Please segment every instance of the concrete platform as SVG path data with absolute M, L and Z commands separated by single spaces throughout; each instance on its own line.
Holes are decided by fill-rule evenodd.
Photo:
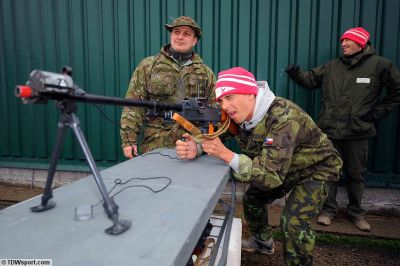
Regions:
M 162 149 L 144 157 L 138 157 L 102 171 L 101 173 L 108 191 L 114 186 L 114 181 L 118 178 L 124 182 L 132 178 L 169 177 L 172 183 L 164 190 L 154 193 L 141 186 L 147 186 L 157 191 L 167 184 L 167 178 L 140 180 L 136 180 L 121 187 L 117 187 L 113 192 L 122 191 L 114 198 L 119 207 L 120 218 L 132 221 L 132 227 L 122 234 L 115 236 L 106 234 L 103 230 L 112 225 L 100 203 L 102 198 L 92 176 L 87 177 L 57 189 L 53 193 L 56 207 L 41 213 L 33 213 L 28 208 L 40 204 L 40 197 L 36 197 L 9 207 L 0 211 L 0 258 L 9 258 L 52 259 L 54 265 L 170 265 L 185 265 L 189 258 L 205 226 L 227 183 L 229 176 L 229 167 L 221 161 L 206 155 L 192 161 L 175 160 L 175 150 Z M 93 218 L 85 221 L 75 221 L 75 208 L 84 205 L 93 206 Z

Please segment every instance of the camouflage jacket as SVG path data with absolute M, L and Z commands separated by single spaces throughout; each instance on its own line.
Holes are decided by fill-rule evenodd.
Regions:
M 263 119 L 256 126 L 250 133 L 243 130 L 235 137 L 239 145 L 242 154 L 239 155 L 239 172 L 234 174 L 236 178 L 243 181 L 249 181 L 254 185 L 264 190 L 269 190 L 281 186 L 288 192 L 293 186 L 303 181 L 313 179 L 320 180 L 337 181 L 339 177 L 342 161 L 338 153 L 334 148 L 331 142 L 327 137 L 316 125 L 309 115 L 308 115 L 299 107 L 290 101 L 279 97 L 276 97 Z
M 186 98 L 200 98 L 207 104 L 214 102 L 214 95 L 213 91 L 215 82 L 215 76 L 211 69 L 205 65 L 199 55 L 195 54 L 188 62 L 183 65 L 179 65 L 173 58 L 168 55 L 169 45 L 162 47 L 158 55 L 148 57 L 141 61 L 133 73 L 125 98 L 141 100 L 148 100 L 152 99 L 168 103 L 177 103 Z M 174 147 L 176 140 L 180 138 L 185 131 L 177 124 L 165 122 L 160 118 L 145 121 L 145 108 L 133 107 L 124 107 L 121 117 L 121 132 L 122 148 L 137 143 L 140 130 L 145 122 L 142 139 L 139 148 L 142 153 L 161 147 Z

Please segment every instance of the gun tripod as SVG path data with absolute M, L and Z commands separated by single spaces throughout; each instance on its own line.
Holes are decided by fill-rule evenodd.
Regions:
M 64 139 L 67 127 L 72 129 L 76 138 L 78 141 L 93 175 L 97 185 L 104 200 L 103 206 L 108 217 L 113 221 L 113 225 L 105 230 L 106 234 L 117 235 L 122 233 L 130 228 L 132 222 L 125 220 L 118 220 L 118 206 L 108 194 L 103 181 L 99 172 L 80 126 L 79 118 L 76 115 L 77 107 L 76 103 L 67 99 L 65 99 L 57 102 L 57 107 L 61 112 L 59 119 L 55 145 L 52 152 L 46 184 L 41 200 L 41 204 L 30 209 L 34 212 L 42 212 L 55 207 L 56 203 L 50 199 L 52 198 L 52 184 L 59 157 Z

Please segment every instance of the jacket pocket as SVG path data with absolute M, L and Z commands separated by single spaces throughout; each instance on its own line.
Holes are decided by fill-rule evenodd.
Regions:
M 153 73 L 147 85 L 147 88 L 150 95 L 161 96 L 170 96 L 174 94 L 176 86 L 176 78 L 173 74 L 169 73 Z
M 352 131 L 357 133 L 361 132 L 365 132 L 369 131 L 374 128 L 374 123 L 372 122 L 368 122 L 364 121 L 357 116 L 352 116 L 351 119 L 351 127 Z
M 190 96 L 202 99 L 206 99 L 208 95 L 207 89 L 208 87 L 208 82 L 206 72 L 201 69 L 197 69 L 197 70 L 189 75 L 187 79 L 188 87 Z
M 318 125 L 321 129 L 325 129 L 331 127 L 331 118 L 332 110 L 328 109 L 330 110 L 324 109 L 320 114 L 318 118 Z

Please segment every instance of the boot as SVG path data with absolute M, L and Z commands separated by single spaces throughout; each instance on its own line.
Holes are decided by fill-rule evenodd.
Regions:
M 272 238 L 270 239 L 265 241 L 261 240 L 254 236 L 253 236 L 249 238 L 251 239 L 246 239 L 242 240 L 242 249 L 249 252 L 254 252 L 256 251 L 265 254 L 272 255 L 274 252 L 274 243 Z
M 352 220 L 355 226 L 360 230 L 368 232 L 370 231 L 370 225 L 366 220 L 364 217 L 360 217 L 356 218 Z
M 319 215 L 317 220 L 318 224 L 325 225 L 323 226 L 328 226 L 330 225 L 332 220 L 333 220 L 333 217 L 325 213 L 321 213 L 323 214 Z

